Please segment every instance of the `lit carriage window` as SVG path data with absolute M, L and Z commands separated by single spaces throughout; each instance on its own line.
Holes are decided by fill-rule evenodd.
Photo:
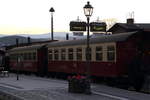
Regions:
M 31 60 L 33 60 L 33 52 L 30 53 L 31 57 Z
M 26 53 L 26 60 L 29 60 L 29 53 Z
M 14 54 L 10 54 L 10 59 L 13 60 L 14 60 Z
M 17 60 L 15 58 L 15 54 L 13 54 L 12 57 L 13 60 Z
M 32 54 L 30 53 L 28 53 L 28 60 L 32 60 Z
M 12 60 L 14 60 L 14 54 L 10 55 L 12 56 Z
M 13 60 L 13 54 L 10 54 L 10 60 Z
M 66 50 L 65 49 L 61 49 L 61 60 L 65 60 L 66 58 Z
M 17 54 L 14 54 L 14 60 L 17 61 Z
M 33 56 L 33 60 L 36 60 L 36 53 L 34 51 Z
M 12 60 L 12 54 L 10 54 L 9 58 L 10 56 L 10 60 Z
M 59 54 L 58 50 L 54 50 L 54 59 L 57 60 L 58 60 L 59 56 Z
M 69 60 L 73 60 L 73 48 L 69 48 L 68 51 L 68 58 Z
M 110 61 L 114 61 L 115 59 L 115 47 L 113 46 L 108 46 L 107 49 L 107 60 Z
M 52 50 L 49 50 L 48 53 L 49 60 L 52 60 L 53 58 Z
M 27 53 L 24 53 L 24 60 L 27 60 Z
M 24 60 L 23 55 L 21 52 L 20 56 L 22 59 L 23 60 Z
M 99 47 L 96 47 L 96 61 L 102 61 L 103 57 L 102 55 L 103 55 L 102 51 L 102 47 L 101 46 L 97 46 Z
M 91 60 L 91 48 L 89 48 L 89 60 Z M 86 53 L 86 60 L 88 56 L 87 55 L 88 55 L 87 50 L 87 48 L 85 52 L 86 52 L 85 55 Z
M 77 48 L 76 50 L 76 54 L 77 60 L 82 60 L 82 48 Z

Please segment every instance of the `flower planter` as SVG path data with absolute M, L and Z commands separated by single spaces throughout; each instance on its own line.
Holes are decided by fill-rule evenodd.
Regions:
M 88 80 L 84 77 L 79 78 L 77 77 L 71 77 L 73 78 L 69 78 L 68 81 L 69 85 L 68 83 L 68 91 L 72 93 L 87 93 L 87 91 L 90 87 L 89 81 L 86 81 Z

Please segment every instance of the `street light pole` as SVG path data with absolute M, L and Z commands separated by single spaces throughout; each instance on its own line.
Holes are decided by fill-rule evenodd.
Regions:
M 89 34 L 90 33 L 89 30 L 90 32 L 89 27 L 89 22 L 90 18 L 88 16 L 87 19 L 87 45 L 86 52 L 88 53 L 86 53 L 87 67 L 87 78 L 90 79 L 90 44 L 89 43 L 90 39 Z
M 19 67 L 18 62 L 19 56 L 17 54 L 17 80 L 19 80 L 19 70 L 18 65 Z M 16 39 L 16 44 L 17 48 L 19 44 L 19 39 L 17 37 Z
M 54 40 L 53 33 L 53 14 L 55 11 L 52 6 L 49 11 L 50 13 L 51 11 L 51 40 Z
M 90 4 L 90 2 L 86 2 L 88 3 L 83 7 L 85 16 L 87 17 L 87 42 L 86 55 L 87 69 L 87 74 L 86 72 L 87 80 L 87 85 L 86 92 L 87 94 L 91 94 L 91 90 L 90 77 L 90 42 L 89 44 L 90 38 L 89 34 L 90 32 L 90 24 L 89 20 L 90 22 L 90 17 L 91 17 L 93 12 L 93 8 Z

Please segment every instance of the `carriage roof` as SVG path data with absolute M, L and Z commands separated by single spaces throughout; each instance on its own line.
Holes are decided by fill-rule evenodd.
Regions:
M 8 52 L 21 51 L 32 50 L 36 50 L 40 48 L 45 46 L 52 47 L 68 46 L 82 45 L 86 45 L 87 41 L 86 39 L 79 39 L 77 40 L 70 40 L 60 41 L 52 42 L 47 44 L 47 43 L 36 45 L 27 46 L 19 47 L 14 48 L 8 51 Z M 90 44 L 100 43 L 111 42 L 115 42 L 124 41 L 129 37 L 132 35 L 137 33 L 137 31 L 135 32 L 129 32 L 117 34 L 107 35 L 102 36 L 98 36 L 94 38 L 90 38 Z
M 114 34 L 110 35 L 98 36 L 94 38 L 90 38 L 90 39 L 89 43 L 92 44 L 98 43 L 113 42 L 125 41 L 127 38 L 136 33 L 138 32 L 128 32 L 126 33 Z M 86 45 L 87 41 L 86 39 L 79 39 L 81 40 L 77 39 L 79 40 L 72 40 L 60 41 L 52 42 L 48 44 L 48 47 L 52 47 L 65 46 L 69 46 L 72 45 L 70 46 L 77 45 Z
M 10 50 L 7 52 L 20 51 L 31 50 L 35 50 L 36 48 L 36 50 L 46 45 L 47 44 L 40 44 L 38 45 L 33 45 L 29 46 L 17 47 Z

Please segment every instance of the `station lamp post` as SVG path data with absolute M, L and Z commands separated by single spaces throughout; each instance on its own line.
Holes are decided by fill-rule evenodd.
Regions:
M 93 11 L 93 7 L 91 6 L 89 0 L 86 5 L 83 7 L 85 16 L 87 17 L 87 44 L 86 51 L 86 55 L 87 69 L 87 74 L 86 72 L 88 83 L 89 81 L 88 87 L 86 92 L 89 93 L 91 93 L 91 89 L 90 78 L 90 48 L 89 44 L 90 36 L 89 38 L 90 29 L 90 25 L 89 20 L 90 22 L 90 18 L 92 15 Z
M 53 14 L 55 11 L 53 7 L 51 7 L 49 11 L 50 13 L 51 11 L 51 40 L 54 40 L 53 33 Z
M 19 56 L 17 54 L 17 80 L 19 80 L 19 62 L 18 59 L 19 61 Z M 19 44 L 19 40 L 20 39 L 16 38 L 16 45 L 18 48 Z

